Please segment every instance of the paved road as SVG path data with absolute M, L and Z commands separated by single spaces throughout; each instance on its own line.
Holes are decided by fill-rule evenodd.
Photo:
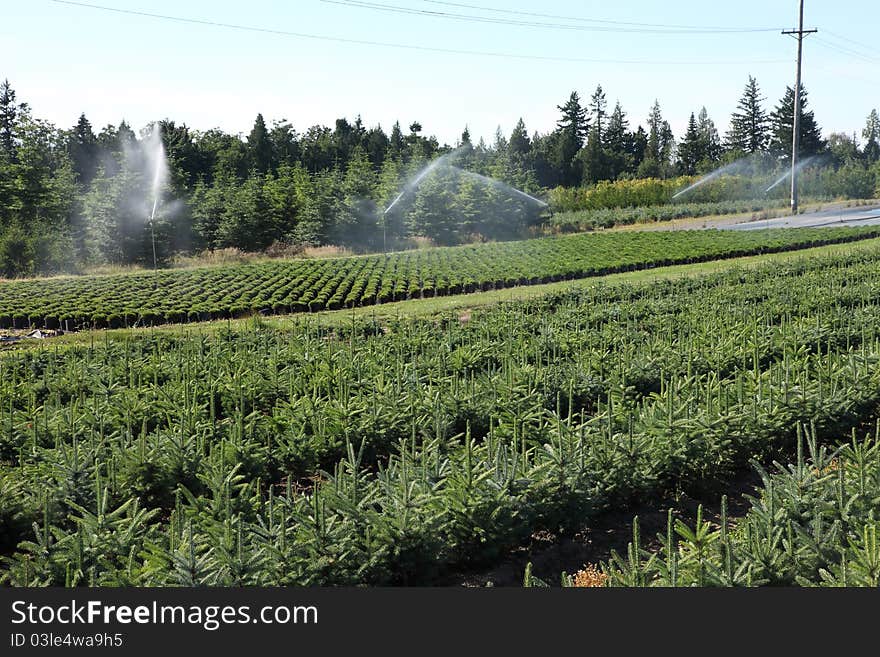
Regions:
M 769 228 L 816 227 L 861 226 L 880 224 L 880 205 L 875 206 L 869 206 L 834 209 L 808 213 L 795 216 L 788 216 L 769 219 L 743 222 L 716 226 L 719 228 L 731 230 L 753 230 Z

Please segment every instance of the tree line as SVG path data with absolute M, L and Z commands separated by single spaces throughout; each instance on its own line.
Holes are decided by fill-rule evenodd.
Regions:
M 315 125 L 300 133 L 288 120 L 268 122 L 258 114 L 249 135 L 233 135 L 218 129 L 198 131 L 166 118 L 137 133 L 125 121 L 96 130 L 84 114 L 71 129 L 61 129 L 33 115 L 27 103 L 19 102 L 9 80 L 0 84 L 0 275 L 11 276 L 78 270 L 89 265 L 151 263 L 151 241 L 147 223 L 152 203 L 151 175 L 129 157 L 153 129 L 160 130 L 169 169 L 154 226 L 161 259 L 176 253 L 229 248 L 258 252 L 276 245 L 340 245 L 364 251 L 399 248 L 420 237 L 441 244 L 519 237 L 541 219 L 541 206 L 511 191 L 505 184 L 538 196 L 556 187 L 569 188 L 628 178 L 663 178 L 698 174 L 746 156 L 759 158 L 770 168 L 784 164 L 789 154 L 793 121 L 793 90 L 789 87 L 774 109 L 768 111 L 756 79 L 750 77 L 723 138 L 704 107 L 691 115 L 684 135 L 678 141 L 656 100 L 643 123 L 634 128 L 619 102 L 609 111 L 605 92 L 600 85 L 585 103 L 575 91 L 559 107 L 559 121 L 549 133 L 529 132 L 521 118 L 509 136 L 498 129 L 492 142 L 473 142 L 466 127 L 455 144 L 442 144 L 415 120 L 404 130 L 398 121 L 387 134 L 380 125 L 368 127 L 360 120 L 337 119 L 333 127 Z M 824 140 L 803 89 L 801 157 L 827 153 L 837 165 L 868 167 L 880 158 L 880 117 L 872 110 L 859 143 L 855 136 L 835 134 Z M 438 156 L 455 150 L 455 158 L 410 190 L 390 212 L 384 212 L 411 179 Z

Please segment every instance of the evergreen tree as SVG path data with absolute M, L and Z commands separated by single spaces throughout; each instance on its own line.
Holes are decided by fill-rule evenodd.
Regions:
M 769 139 L 769 119 L 761 103 L 766 99 L 761 96 L 757 81 L 754 77 L 750 77 L 737 106 L 737 110 L 731 115 L 730 128 L 726 136 L 726 144 L 728 149 L 740 154 L 752 154 L 766 150 Z
M 138 204 L 131 199 L 147 199 L 146 185 L 142 175 L 124 167 L 117 176 L 109 177 L 96 174 L 83 198 L 84 256 L 89 264 L 111 263 L 118 264 L 147 261 L 144 247 L 147 239 L 147 226 L 144 218 L 149 216 L 146 200 Z
M 277 233 L 277 239 L 285 241 L 291 241 L 289 237 L 293 232 L 303 213 L 304 207 L 303 199 L 297 192 L 300 165 L 281 164 L 278 168 L 277 172 L 266 177 L 264 185 L 264 192 L 269 206 L 273 224 Z
M 383 249 L 394 244 L 399 239 L 403 237 L 405 232 L 404 224 L 401 219 L 404 214 L 393 211 L 385 214 L 385 209 L 389 207 L 401 191 L 401 173 L 402 167 L 401 160 L 390 157 L 391 149 L 388 156 L 382 164 L 374 194 L 378 204 L 377 211 L 379 215 L 379 225 L 382 232 Z
M 300 154 L 300 150 L 298 140 L 298 136 L 292 125 L 283 119 L 279 121 L 273 121 L 268 137 L 271 145 L 272 161 L 279 167 L 286 165 L 291 167 L 299 160 Z
M 20 112 L 27 109 L 26 105 L 19 106 L 16 102 L 16 93 L 6 78 L 0 85 L 0 160 L 4 159 L 13 163 L 17 160 L 16 137 L 16 132 Z
M 227 197 L 225 211 L 217 230 L 218 244 L 223 247 L 234 247 L 247 251 L 257 251 L 265 249 L 280 236 L 274 221 L 264 187 L 265 178 L 255 170 L 242 183 L 238 184 Z
M 544 135 L 534 132 L 531 138 L 531 148 L 529 159 L 540 186 L 549 187 L 559 184 L 559 172 L 554 165 L 557 135 L 555 132 Z
M 348 162 L 342 184 L 343 197 L 334 232 L 334 242 L 353 247 L 362 247 L 370 245 L 375 238 L 378 221 L 376 204 L 370 197 L 376 186 L 376 175 L 362 146 L 356 146 Z
M 648 118 L 649 129 L 644 157 L 638 167 L 638 177 L 666 177 L 671 174 L 670 161 L 674 145 L 674 140 L 671 128 L 668 122 L 663 119 L 659 101 L 655 100 Z
M 455 202 L 458 232 L 463 239 L 470 239 L 475 237 L 480 229 L 480 219 L 486 206 L 485 186 L 472 176 L 463 175 L 459 183 L 458 192 Z
M 428 176 L 422 181 L 417 189 L 412 207 L 407 217 L 409 234 L 427 237 L 439 245 L 451 245 L 457 242 L 458 236 L 454 213 L 449 211 L 454 204 L 455 187 L 448 172 L 440 171 Z
M 601 180 L 605 180 L 611 177 L 609 170 L 604 141 L 605 137 L 604 129 L 607 106 L 604 92 L 600 84 L 591 98 L 590 109 L 592 121 L 585 147 L 580 154 L 584 182 L 591 183 Z
M 496 127 L 496 129 L 492 149 L 496 154 L 501 153 L 503 154 L 507 152 L 509 144 L 501 129 L 500 125 Z
M 331 136 L 331 142 L 333 150 L 333 160 L 334 166 L 344 169 L 356 148 L 362 146 L 362 142 L 366 132 L 363 125 L 359 115 L 353 125 L 345 118 L 336 119 L 335 129 Z
M 457 144 L 458 155 L 457 159 L 459 166 L 465 169 L 469 169 L 473 168 L 475 164 L 474 159 L 474 148 L 468 126 L 465 126 Z
M 703 151 L 704 147 L 703 141 L 701 137 L 695 115 L 691 113 L 684 138 L 679 146 L 678 153 L 678 165 L 680 173 L 684 175 L 694 175 L 700 162 L 705 156 Z
M 629 146 L 631 155 L 632 165 L 631 171 L 635 172 L 639 169 L 646 158 L 648 150 L 648 136 L 643 127 L 639 125 L 635 132 L 631 133 L 631 137 Z
M 629 131 L 629 122 L 619 102 L 617 102 L 609 118 L 607 127 L 604 133 L 603 145 L 607 158 L 608 175 L 609 179 L 616 179 L 623 173 L 631 169 L 633 156 L 631 146 L 632 137 Z
M 68 140 L 67 149 L 72 161 L 78 182 L 85 187 L 89 185 L 95 176 L 99 163 L 97 138 L 93 131 L 92 127 L 85 114 L 81 114 L 77 123 L 71 131 Z
M 270 172 L 273 168 L 273 149 L 272 144 L 266 124 L 262 114 L 258 114 L 253 127 L 247 139 L 247 149 L 248 155 L 252 168 L 262 175 Z
M 378 170 L 382 166 L 389 149 L 389 138 L 384 132 L 380 124 L 367 130 L 362 141 L 363 147 L 366 152 L 368 157 L 374 168 Z
M 194 187 L 190 202 L 190 210 L 194 228 L 199 238 L 200 246 L 212 251 L 220 246 L 219 229 L 227 202 L 225 192 L 234 188 L 228 181 L 220 179 L 214 181 L 213 185 L 208 186 L 203 179 L 199 179 Z
M 598 85 L 591 99 L 590 109 L 592 117 L 592 126 L 598 138 L 598 142 L 601 143 L 604 136 L 603 129 L 605 121 L 607 106 L 606 97 L 601 85 Z
M 309 128 L 300 140 L 301 156 L 301 161 L 308 171 L 315 173 L 328 170 L 334 166 L 335 156 L 332 141 L 332 133 L 328 127 L 316 125 Z
M 523 119 L 519 118 L 508 141 L 508 146 L 510 153 L 525 157 L 528 155 L 531 149 L 531 144 Z
M 862 136 L 866 142 L 863 151 L 866 159 L 870 162 L 877 162 L 880 158 L 880 115 L 876 109 L 872 109 L 867 119 L 865 127 L 862 132 Z
M 392 159 L 398 159 L 403 156 L 405 143 L 399 121 L 397 121 L 393 126 L 389 141 L 389 152 Z
M 579 152 L 578 159 L 580 160 L 582 172 L 582 181 L 586 184 L 591 184 L 601 180 L 607 180 L 610 176 L 605 155 L 605 150 L 599 136 L 599 132 L 595 126 L 590 131 L 585 147 Z
M 290 242 L 303 245 L 317 245 L 326 242 L 327 226 L 325 219 L 328 213 L 334 206 L 332 194 L 328 193 L 327 179 L 334 185 L 335 181 L 334 176 L 323 173 L 313 176 L 305 169 L 301 163 L 297 163 L 289 172 L 290 184 L 294 193 L 296 208 L 296 221 L 294 227 L 285 227 L 284 238 Z
M 572 92 L 568 100 L 564 105 L 557 106 L 563 115 L 557 123 L 557 129 L 555 133 L 555 164 L 559 174 L 561 185 L 573 186 L 581 183 L 581 173 L 576 157 L 583 145 L 589 129 L 589 124 L 586 111 L 581 105 L 577 92 Z
M 159 124 L 159 129 L 170 170 L 170 183 L 177 196 L 184 194 L 195 185 L 198 179 L 207 175 L 209 166 L 208 161 L 201 149 L 195 143 L 193 135 L 189 128 L 184 124 L 177 125 L 174 121 L 162 120 Z
M 714 123 L 708 115 L 706 108 L 702 107 L 697 117 L 697 130 L 700 138 L 702 151 L 698 165 L 703 165 L 703 168 L 712 168 L 712 165 L 718 162 L 721 156 L 722 147 L 719 134 Z
M 842 133 L 833 133 L 828 136 L 827 149 L 836 168 L 849 163 L 857 163 L 861 166 L 862 154 L 859 150 L 855 134 L 849 135 Z
M 794 119 L 794 89 L 788 86 L 779 104 L 771 114 L 772 134 L 770 149 L 778 157 L 784 159 L 790 159 Z M 801 85 L 801 99 L 799 157 L 809 157 L 817 154 L 825 149 L 825 143 L 822 139 L 820 130 L 816 122 L 813 112 L 808 110 L 807 91 Z

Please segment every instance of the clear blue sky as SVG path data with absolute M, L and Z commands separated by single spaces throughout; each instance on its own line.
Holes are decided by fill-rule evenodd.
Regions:
M 575 89 L 586 99 L 601 82 L 611 107 L 619 98 L 633 125 L 643 122 L 655 97 L 679 137 L 690 113 L 704 105 L 723 133 L 749 74 L 756 76 L 771 109 L 794 78 L 795 41 L 777 30 L 796 26 L 796 0 L 740 0 L 736 2 L 631 0 L 616 2 L 581 0 L 456 0 L 461 4 L 562 16 L 653 24 L 678 24 L 771 29 L 754 33 L 674 34 L 592 31 L 490 23 L 398 13 L 315 0 L 234 2 L 219 0 L 93 0 L 102 6 L 322 36 L 461 50 L 597 61 L 557 61 L 444 53 L 303 38 L 160 20 L 38 0 L 0 0 L 0 78 L 8 77 L 22 100 L 28 102 L 36 115 L 68 128 L 84 111 L 96 128 L 125 119 L 137 130 L 155 119 L 170 118 L 200 130 L 216 127 L 247 134 L 258 111 L 270 120 L 286 118 L 300 131 L 316 123 L 332 125 L 336 117 L 361 115 L 367 125 L 381 124 L 387 131 L 398 118 L 405 129 L 415 119 L 443 142 L 454 143 L 467 123 L 473 136 L 491 140 L 498 125 L 507 135 L 520 115 L 530 132 L 552 130 L 558 114 L 556 107 Z M 880 4 L 876 0 L 806 1 L 806 27 L 819 27 L 820 33 L 805 40 L 804 78 L 810 104 L 826 136 L 833 131 L 860 132 L 869 109 L 880 106 L 880 46 L 875 37 L 880 18 Z M 584 27 L 608 24 L 499 13 L 419 0 L 370 0 L 375 4 L 509 20 Z M 640 63 L 614 63 L 610 60 L 634 60 Z

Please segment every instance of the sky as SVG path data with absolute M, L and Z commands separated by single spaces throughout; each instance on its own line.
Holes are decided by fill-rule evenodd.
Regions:
M 454 144 L 467 125 L 473 138 L 491 142 L 498 127 L 508 136 L 520 116 L 530 133 L 552 131 L 559 114 L 557 107 L 575 90 L 585 102 L 601 83 L 611 109 L 619 99 L 633 126 L 644 123 L 655 98 L 679 138 L 690 114 L 705 106 L 723 134 L 749 75 L 756 76 L 770 111 L 795 79 L 796 40 L 779 32 L 797 25 L 797 0 L 680 1 L 504 0 L 292 0 L 287 2 L 206 0 L 95 0 L 89 5 L 261 29 L 254 31 L 128 14 L 49 0 L 0 0 L 0 79 L 6 78 L 35 115 L 67 128 L 84 112 L 96 129 L 126 119 L 136 130 L 164 117 L 198 130 L 218 129 L 247 135 L 258 112 L 268 121 L 288 119 L 300 133 L 315 123 L 332 126 L 338 116 L 389 129 L 397 119 L 405 129 L 415 120 L 443 143 Z M 870 109 L 880 106 L 880 45 L 873 37 L 880 20 L 880 4 L 874 0 L 841 0 L 835 3 L 806 0 L 805 27 L 821 30 L 804 40 L 803 81 L 818 123 L 826 136 L 832 132 L 860 133 Z M 714 32 L 694 33 L 689 26 L 716 28 Z

